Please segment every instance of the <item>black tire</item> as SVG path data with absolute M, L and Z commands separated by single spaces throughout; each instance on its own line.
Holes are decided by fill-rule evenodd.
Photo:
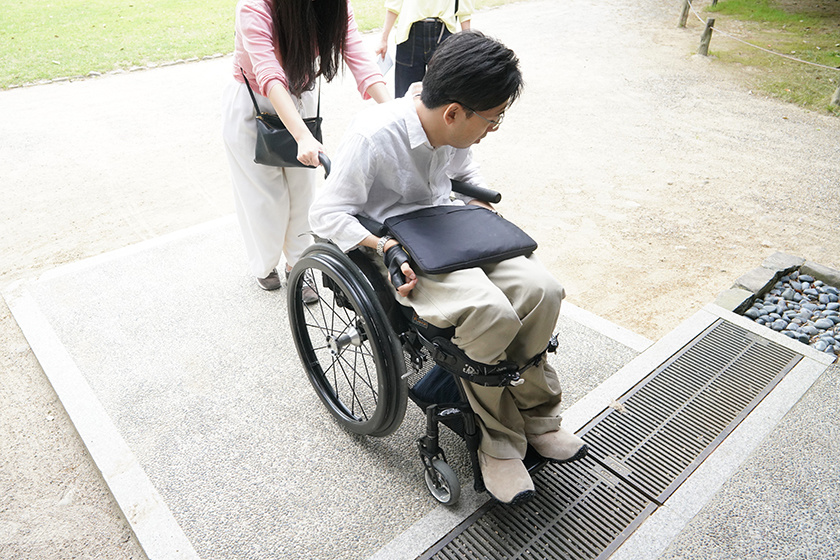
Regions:
M 308 249 L 290 273 L 287 298 L 291 329 L 298 353 L 310 382 L 330 413 L 348 430 L 354 433 L 380 437 L 393 433 L 401 424 L 406 410 L 407 388 L 403 376 L 405 368 L 401 346 L 369 282 L 349 258 L 332 244 L 318 243 Z M 308 305 L 303 302 L 300 291 L 304 284 L 313 288 L 319 296 L 318 301 Z
M 432 462 L 433 474 L 425 469 L 425 480 L 428 490 L 435 499 L 442 504 L 447 505 L 453 505 L 460 499 L 460 483 L 456 474 L 452 468 L 443 459 L 434 459 Z

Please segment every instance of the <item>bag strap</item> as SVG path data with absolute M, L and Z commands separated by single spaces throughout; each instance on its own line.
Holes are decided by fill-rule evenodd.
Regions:
M 247 86 L 248 91 L 253 103 L 257 115 L 260 115 L 262 113 L 259 108 L 253 92 L 248 80 L 244 72 L 244 69 L 240 67 L 241 72 L 246 86 Z
M 316 116 L 318 118 L 320 118 L 321 96 L 321 89 L 322 81 L 321 83 L 321 78 L 319 75 L 318 92 L 318 100 Z
M 247 78 L 244 72 L 244 69 L 240 67 L 241 72 L 246 86 L 255 108 L 256 114 L 261 115 L 263 111 L 260 110 L 256 100 L 255 96 Z M 320 118 L 321 98 L 321 78 L 319 77 L 318 91 L 317 118 Z

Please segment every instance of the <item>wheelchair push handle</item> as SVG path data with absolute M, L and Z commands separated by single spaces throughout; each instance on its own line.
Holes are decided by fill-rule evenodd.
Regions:
M 500 203 L 502 196 L 498 191 L 482 187 L 453 179 L 451 179 L 452 186 L 452 190 L 461 194 L 489 203 Z
M 318 156 L 319 160 L 323 166 L 325 174 L 325 178 L 329 176 L 331 169 L 331 161 L 329 157 L 323 152 L 319 152 Z
M 468 183 L 452 179 L 451 182 L 452 186 L 452 190 L 461 194 L 490 203 L 499 203 L 502 197 L 500 192 Z M 325 178 L 328 177 L 331 171 L 331 159 L 324 153 L 319 151 L 318 158 L 324 168 Z

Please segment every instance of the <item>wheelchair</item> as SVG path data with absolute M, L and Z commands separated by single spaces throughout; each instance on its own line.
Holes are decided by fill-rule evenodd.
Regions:
M 391 434 L 402 424 L 409 398 L 426 413 L 426 433 L 416 441 L 427 487 L 432 496 L 441 504 L 452 505 L 458 501 L 462 487 L 439 444 L 439 424 L 443 424 L 463 438 L 469 453 L 476 492 L 485 491 L 478 462 L 479 430 L 459 378 L 487 385 L 501 386 L 518 383 L 520 370 L 510 364 L 489 366 L 473 362 L 451 342 L 455 327 L 444 329 L 435 327 L 395 300 L 392 289 L 369 256 L 359 249 L 345 253 L 328 241 L 319 239 L 305 251 L 290 273 L 287 289 L 289 320 L 296 348 L 310 383 L 331 415 L 347 430 L 360 435 L 383 437 Z M 453 190 L 490 202 L 498 202 L 501 196 L 496 192 L 453 181 Z M 310 286 L 318 295 L 320 300 L 311 304 L 304 303 L 300 294 L 302 286 Z M 531 470 L 541 467 L 545 461 L 530 449 L 525 464 Z M 375 234 L 383 235 L 378 225 L 359 220 Z M 552 339 L 546 351 L 556 350 L 556 339 Z

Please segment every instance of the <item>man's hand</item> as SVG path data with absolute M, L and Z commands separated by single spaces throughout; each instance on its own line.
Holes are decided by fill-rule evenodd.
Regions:
M 408 256 L 404 249 L 398 244 L 394 243 L 385 251 L 384 258 L 384 263 L 388 269 L 391 282 L 402 297 L 407 297 L 413 289 L 417 282 L 417 278 L 410 266 Z
M 496 212 L 495 208 L 489 203 L 485 201 L 478 199 L 473 199 L 468 202 L 469 205 L 473 205 L 483 207 L 490 210 L 494 212 Z

